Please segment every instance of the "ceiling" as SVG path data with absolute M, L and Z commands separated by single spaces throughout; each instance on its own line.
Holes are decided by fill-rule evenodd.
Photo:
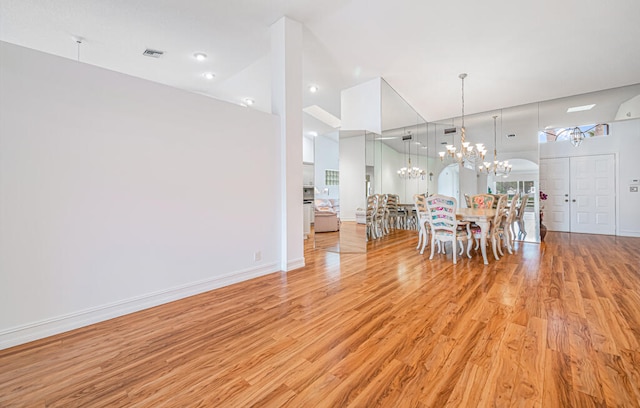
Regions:
M 270 112 L 269 27 L 284 15 L 303 23 L 303 67 L 304 107 L 315 105 L 340 118 L 340 91 L 376 77 L 383 77 L 425 120 L 432 121 L 460 115 L 460 72 L 469 73 L 465 83 L 465 112 L 471 114 L 632 84 L 640 83 L 640 24 L 640 2 L 636 0 L 614 0 L 607 2 L 568 0 L 544 0 L 532 2 L 487 1 L 361 0 L 57 0 L 1 0 L 0 5 L 0 40 L 42 51 L 235 103 L 242 103 L 246 97 L 256 101 L 252 108 Z M 332 129 L 305 113 L 303 130 L 324 133 Z M 148 47 L 166 52 L 159 60 L 141 54 Z M 207 59 L 200 63 L 193 57 L 198 51 L 207 54 Z M 317 93 L 306 92 L 311 83 L 320 86 Z M 204 72 L 214 72 L 215 78 L 209 81 L 202 76 Z

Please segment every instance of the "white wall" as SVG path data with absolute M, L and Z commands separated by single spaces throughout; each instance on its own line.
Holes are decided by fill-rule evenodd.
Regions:
M 364 133 L 360 136 L 347 137 L 345 138 L 341 137 L 339 141 L 340 181 L 340 218 L 344 221 L 355 221 L 355 213 L 357 208 L 366 208 L 366 196 L 365 192 L 366 188 L 365 147 L 365 138 Z
M 279 190 L 279 126 L 277 117 L 191 93 L 5 43 L 0 46 L 0 349 L 267 273 L 279 270 L 280 195 Z M 254 262 L 254 253 L 260 251 L 262 260 Z
M 302 123 L 302 24 L 285 16 L 271 25 L 270 69 L 271 79 L 271 112 L 280 118 L 279 158 L 280 184 L 279 188 L 281 205 L 279 209 L 280 213 L 280 267 L 284 272 L 304 267 L 304 235 L 302 198 L 303 194 L 303 167 L 302 163 L 303 153 L 302 141 L 300 137 L 303 128 Z
M 303 163 L 314 163 L 314 158 L 315 154 L 314 149 L 314 138 L 312 137 L 303 136 L 302 142 L 303 141 L 302 147 L 303 149 Z
M 630 183 L 632 179 L 640 179 L 640 161 L 637 156 L 640 149 L 640 119 L 630 120 L 610 123 L 610 136 L 598 137 L 585 139 L 579 147 L 574 147 L 567 141 L 540 144 L 540 158 L 584 156 L 613 153 L 616 158 L 616 186 L 618 207 L 616 211 L 617 225 L 617 235 L 628 236 L 640 236 L 640 193 L 630 193 Z
M 633 179 L 640 180 L 640 160 L 637 153 L 640 152 L 640 120 L 636 119 L 635 120 L 625 121 L 612 123 L 610 129 L 611 135 L 616 138 L 618 145 L 618 173 L 617 178 L 618 190 L 618 235 L 640 237 L 640 192 L 631 192 L 632 182 Z M 634 186 L 640 188 L 636 183 Z
M 381 78 L 376 78 L 369 81 L 341 91 L 341 130 L 345 131 L 350 130 L 364 130 L 378 134 L 381 134 Z
M 486 181 L 480 190 L 478 183 L 478 175 L 476 171 L 467 168 L 459 165 L 459 189 L 458 194 L 456 197 L 458 201 L 460 207 L 464 207 L 466 203 L 465 204 L 464 194 L 467 193 L 467 194 L 475 192 L 480 193 L 487 193 Z
M 339 199 L 339 186 L 333 185 L 327 186 L 325 182 L 325 170 L 340 170 L 339 159 L 339 155 L 338 130 L 325 135 L 321 135 L 315 138 L 315 163 L 314 167 L 315 175 L 315 185 L 319 192 L 315 192 L 315 198 L 324 198 Z M 324 189 L 328 189 L 328 193 L 324 193 Z

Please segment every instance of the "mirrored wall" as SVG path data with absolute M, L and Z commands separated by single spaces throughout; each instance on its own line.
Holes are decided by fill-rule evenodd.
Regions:
M 356 211 L 366 209 L 366 196 L 374 194 L 396 194 L 403 205 L 412 205 L 414 194 L 440 193 L 458 197 L 459 205 L 464 206 L 464 194 L 475 194 L 488 192 L 512 195 L 516 193 L 528 194 L 530 198 L 525 211 L 523 233 L 515 235 L 523 241 L 540 242 L 540 182 L 539 169 L 541 148 L 544 156 L 593 155 L 595 150 L 572 146 L 567 135 L 575 126 L 583 129 L 586 137 L 604 136 L 602 143 L 607 143 L 607 135 L 602 126 L 596 130 L 586 131 L 592 126 L 640 119 L 640 84 L 490 111 L 465 116 L 466 140 L 472 144 L 483 143 L 487 151 L 483 161 L 509 161 L 513 169 L 505 176 L 478 171 L 479 162 L 472 166 L 460 166 L 451 158 L 440 159 L 439 154 L 448 145 L 460 146 L 460 117 L 427 122 L 385 82 L 381 81 L 381 120 L 380 132 L 364 131 L 336 132 L 333 144 L 337 150 L 332 156 L 339 158 L 333 164 L 339 171 L 339 185 L 336 189 L 322 183 L 327 178 L 322 166 L 316 165 L 316 192 L 320 191 L 319 197 L 335 198 L 339 200 L 344 223 L 359 233 L 349 235 L 348 241 L 355 252 L 364 251 L 367 246 L 364 225 L 357 222 Z M 415 169 L 411 175 L 402 176 L 402 170 L 409 168 Z M 322 138 L 316 138 L 316 152 L 327 150 L 317 144 Z M 614 153 L 624 149 L 612 147 Z M 339 245 L 328 246 L 339 251 Z M 582 146 L 589 146 L 588 140 Z
M 524 216 L 524 231 L 518 231 L 517 225 L 515 229 L 516 236 L 523 240 L 535 242 L 539 240 L 539 223 L 536 216 L 537 212 L 535 196 L 538 190 L 537 103 L 465 116 L 466 139 L 473 147 L 480 143 L 484 145 L 486 152 L 484 156 L 477 158 L 475 162 L 467 162 L 465 166 L 457 166 L 454 160 L 446 154 L 444 160 L 438 159 L 437 180 L 436 192 L 457 197 L 460 206 L 465 206 L 464 194 L 480 194 L 484 193 L 507 194 L 510 198 L 518 194 L 529 195 Z M 435 154 L 439 156 L 439 152 L 446 151 L 446 145 L 452 145 L 460 149 L 460 134 L 461 118 L 453 118 L 437 122 L 435 126 L 436 149 Z M 487 171 L 485 163 L 492 163 L 496 161 L 501 162 L 506 161 L 512 166 L 508 173 Z
M 382 81 L 381 116 L 382 128 L 381 134 L 366 133 L 366 174 L 368 182 L 367 194 L 393 194 L 398 195 L 400 204 L 413 204 L 413 195 L 418 194 L 428 193 L 430 181 L 433 177 L 432 166 L 429 159 L 429 143 L 428 124 L 413 108 L 384 81 Z

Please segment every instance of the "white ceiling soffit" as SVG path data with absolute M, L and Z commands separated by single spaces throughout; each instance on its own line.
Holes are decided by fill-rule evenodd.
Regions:
M 317 105 L 313 105 L 307 107 L 303 109 L 304 112 L 321 121 L 327 125 L 333 128 L 338 128 L 341 124 L 341 120 L 323 109 Z
M 640 117 L 640 94 L 622 103 L 617 111 L 615 119 L 618 120 L 625 120 Z

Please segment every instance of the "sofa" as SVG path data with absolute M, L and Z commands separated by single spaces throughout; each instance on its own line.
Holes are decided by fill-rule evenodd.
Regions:
M 335 199 L 316 199 L 314 203 L 314 230 L 316 233 L 321 232 L 332 232 L 339 231 L 340 227 L 339 210 L 339 200 Z

